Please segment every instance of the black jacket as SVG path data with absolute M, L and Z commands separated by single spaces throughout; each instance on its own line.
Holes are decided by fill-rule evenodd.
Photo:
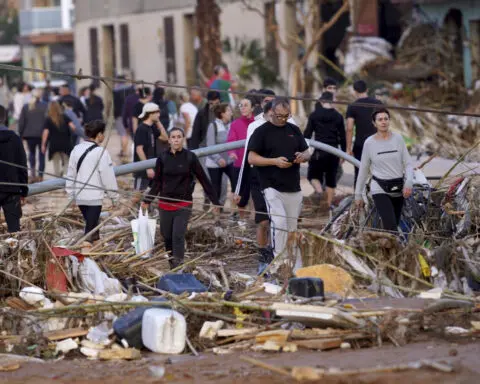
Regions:
M 20 138 L 12 131 L 0 129 L 0 192 L 4 193 L 20 195 L 26 197 L 28 193 L 28 175 L 26 154 Z M 1 183 L 12 183 L 9 185 Z M 18 165 L 18 167 L 12 164 Z
M 86 112 L 84 116 L 84 124 L 95 120 L 103 120 L 104 104 L 102 98 L 96 95 L 91 95 L 86 101 Z
M 315 133 L 315 140 L 332 146 L 336 148 L 340 145 L 341 148 L 345 153 L 346 149 L 346 136 L 343 116 L 339 112 L 334 109 L 328 109 L 324 108 L 320 105 L 317 105 L 316 109 L 309 117 L 306 129 L 305 128 L 304 137 L 308 139 L 312 138 L 313 133 Z
M 204 108 L 199 111 L 198 112 L 195 118 L 192 129 L 192 135 L 189 144 L 189 150 L 197 149 L 205 146 L 206 142 L 206 137 L 208 129 L 209 123 L 215 119 L 208 103 Z
M 61 104 L 65 101 L 68 101 L 72 103 L 73 107 L 73 111 L 74 111 L 78 118 L 84 118 L 86 113 L 86 111 L 85 107 L 79 98 L 69 94 L 69 95 L 62 96 L 59 100 L 60 105 Z
M 201 184 L 208 197 L 215 205 L 220 205 L 217 196 L 207 176 L 196 155 L 188 150 L 184 149 L 174 154 L 169 150 L 162 153 L 157 159 L 154 178 L 152 187 L 144 201 L 150 203 L 152 202 L 155 196 L 159 195 L 161 200 L 182 201 L 192 201 L 196 177 Z

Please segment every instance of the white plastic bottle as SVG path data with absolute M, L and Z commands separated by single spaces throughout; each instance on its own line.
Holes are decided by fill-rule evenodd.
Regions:
M 145 347 L 156 353 L 171 354 L 181 354 L 185 348 L 186 340 L 186 322 L 183 315 L 173 310 L 167 309 L 156 308 L 145 311 L 142 321 L 142 341 Z

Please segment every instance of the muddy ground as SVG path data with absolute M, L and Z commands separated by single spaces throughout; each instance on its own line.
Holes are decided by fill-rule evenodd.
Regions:
M 441 360 L 452 364 L 455 368 L 455 373 L 442 373 L 428 369 L 414 370 L 396 373 L 366 374 L 333 378 L 326 378 L 317 382 L 328 384 L 333 383 L 383 384 L 450 383 L 480 383 L 480 342 L 472 338 L 460 340 L 448 341 L 438 339 L 420 342 L 397 348 L 392 345 L 358 350 L 339 350 L 319 352 L 275 353 L 256 353 L 248 352 L 219 356 L 208 354 L 202 354 L 198 357 L 188 355 L 172 356 L 145 354 L 141 361 L 129 362 L 109 362 L 89 361 L 84 359 L 55 361 L 42 363 L 21 362 L 19 370 L 12 372 L 0 372 L 0 383 L 16 384 L 23 383 L 33 384 L 62 383 L 116 384 L 127 383 L 222 383 L 226 384 L 243 383 L 254 384 L 287 383 L 294 382 L 293 378 L 253 366 L 240 360 L 240 356 L 248 356 L 268 364 L 284 368 L 296 366 L 306 366 L 322 368 L 336 367 L 343 369 L 371 368 L 380 365 L 397 365 L 425 359 Z M 161 378 L 154 374 L 165 367 L 165 375 Z

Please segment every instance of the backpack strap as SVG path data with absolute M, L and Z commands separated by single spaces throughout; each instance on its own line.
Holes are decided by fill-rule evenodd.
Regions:
M 215 140 L 215 144 L 217 144 L 217 143 L 218 127 L 216 121 L 213 121 L 214 130 Z
M 94 149 L 98 147 L 99 146 L 95 143 L 93 143 L 93 145 L 86 149 L 86 150 L 82 155 L 79 160 L 77 164 L 77 175 L 83 162 L 85 158 L 88 154 L 89 153 Z

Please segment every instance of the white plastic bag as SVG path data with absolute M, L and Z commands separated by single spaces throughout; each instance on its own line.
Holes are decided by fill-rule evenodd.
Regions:
M 151 252 L 145 252 L 153 249 L 154 245 L 156 228 L 156 219 L 148 219 L 148 210 L 144 215 L 141 207 L 139 210 L 138 218 L 131 221 L 131 225 L 133 234 L 134 242 L 133 244 L 137 255 L 143 254 L 142 257 L 147 258 L 151 256 Z

